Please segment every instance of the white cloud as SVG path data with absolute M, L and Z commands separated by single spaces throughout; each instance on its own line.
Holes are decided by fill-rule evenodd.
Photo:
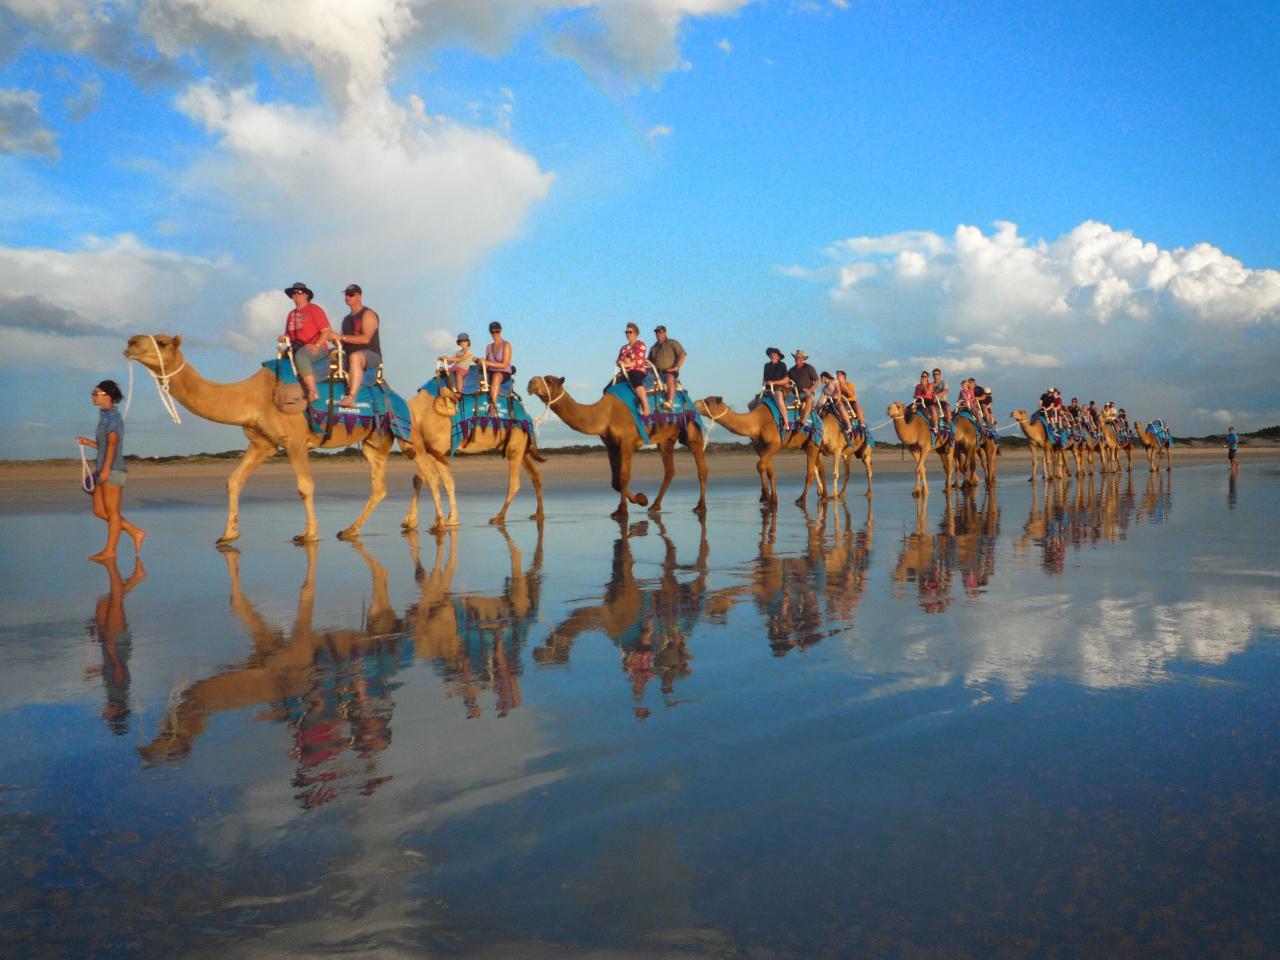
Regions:
M 290 305 L 283 297 L 282 290 L 269 290 L 257 293 L 243 304 L 240 313 L 240 327 L 226 331 L 225 338 L 228 344 L 238 351 L 253 356 L 260 356 L 267 352 L 274 341 L 284 331 L 284 317 Z
M 656 125 L 647 132 L 647 138 L 651 141 L 671 136 L 674 131 L 672 127 L 664 125 Z
M 457 351 L 456 335 L 447 329 L 437 328 L 426 332 L 423 336 L 423 341 L 432 351 L 441 352 L 448 351 L 452 353 Z
M 410 112 L 384 101 L 375 112 L 351 111 L 339 119 L 285 105 L 261 103 L 250 90 L 224 92 L 207 83 L 190 87 L 179 99 L 179 108 L 217 136 L 222 151 L 190 174 L 191 185 L 221 193 L 241 215 L 278 235 L 283 231 L 291 256 L 322 274 L 388 278 L 425 274 L 458 275 L 470 269 L 484 255 L 518 231 L 532 205 L 546 195 L 553 178 L 500 134 L 450 123 L 424 122 Z
M 864 353 L 887 360 L 928 356 L 961 376 L 969 364 L 1003 386 L 1002 396 L 1033 395 L 1043 388 L 1037 370 L 1057 368 L 1054 377 L 1081 395 L 1129 395 L 1129 409 L 1142 408 L 1146 416 L 1189 417 L 1184 429 L 1204 428 L 1217 420 L 1204 411 L 1233 409 L 1237 420 L 1253 421 L 1238 408 L 1240 396 L 1265 397 L 1269 391 L 1266 359 L 1280 354 L 1280 270 L 1250 268 L 1209 243 L 1168 250 L 1101 223 L 1088 220 L 1057 239 L 1033 241 L 1019 235 L 1015 224 L 1001 221 L 989 232 L 960 224 L 950 238 L 926 230 L 853 237 L 830 244 L 825 252 L 836 279 L 823 279 L 822 269 L 794 268 L 786 273 L 830 283 L 833 309 L 845 317 Z
M 731 53 L 733 48 L 731 42 L 726 38 L 723 38 L 715 45 L 727 55 Z
M 56 159 L 59 155 L 54 134 L 47 126 L 40 111 L 40 96 L 35 90 L 0 89 L 0 153 L 19 154 L 28 154 Z

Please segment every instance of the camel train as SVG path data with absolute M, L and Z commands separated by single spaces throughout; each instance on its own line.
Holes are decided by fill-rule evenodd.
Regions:
M 342 539 L 354 539 L 386 495 L 386 463 L 396 450 L 414 464 L 413 491 L 402 528 L 418 529 L 420 491 L 426 486 L 436 511 L 432 533 L 460 525 L 450 458 L 454 455 L 500 451 L 507 465 L 507 496 L 489 523 L 503 524 L 520 486 L 521 470 L 528 474 L 537 504 L 531 520 L 544 517 L 539 452 L 531 423 L 480 415 L 460 437 L 455 416 L 463 399 L 443 377 L 430 381 L 407 400 L 409 423 L 398 436 L 379 423 L 356 417 L 335 416 L 323 433 L 312 428 L 304 411 L 284 412 L 276 405 L 277 376 L 266 364 L 247 379 L 225 384 L 207 379 L 183 355 L 181 336 L 157 334 L 131 336 L 123 356 L 139 363 L 153 376 L 161 393 L 206 420 L 242 427 L 249 443 L 227 480 L 228 505 L 225 525 L 216 543 L 227 546 L 240 537 L 239 499 L 246 480 L 268 458 L 282 449 L 293 468 L 306 522 L 294 541 L 304 543 L 319 540 L 308 454 L 311 449 L 335 450 L 357 444 L 369 468 L 369 495 L 357 518 L 337 534 Z M 779 502 L 774 457 L 783 450 L 799 450 L 805 457 L 805 483 L 796 503 L 803 504 L 813 485 L 820 501 L 844 498 L 854 458 L 864 465 L 867 498 L 872 495 L 874 443 L 868 430 L 849 434 L 832 410 L 820 415 L 820 429 L 782 431 L 766 404 L 758 403 L 746 412 L 735 411 L 718 395 L 695 401 L 684 419 L 655 417 L 644 423 L 618 396 L 607 392 L 592 404 L 579 401 L 566 390 L 564 378 L 548 374 L 531 378 L 526 389 L 574 431 L 601 438 L 608 455 L 612 487 L 620 496 L 614 517 L 625 517 L 631 504 L 659 512 L 675 474 L 674 450 L 679 443 L 692 452 L 700 492 L 693 512 L 706 516 L 706 420 L 748 440 L 756 454 L 762 504 Z M 943 469 L 945 489 L 976 487 L 979 467 L 989 488 L 996 482 L 997 443 L 964 417 L 953 418 L 954 430 L 939 432 L 907 405 L 894 402 L 887 411 L 898 438 L 915 463 L 914 498 L 929 495 L 925 464 L 934 451 Z M 1161 460 L 1171 469 L 1168 433 L 1152 433 L 1135 422 L 1135 439 L 1103 429 L 1102 436 L 1059 446 L 1049 440 L 1042 421 L 1019 410 L 1012 412 L 1031 448 L 1031 477 L 1061 478 L 1070 474 L 1066 457 L 1072 455 L 1077 473 L 1092 473 L 1096 459 L 1103 473 L 1120 471 L 1120 453 L 1125 453 L 1131 470 L 1133 448 L 1140 443 L 1153 472 Z M 656 445 L 663 464 L 662 482 L 651 504 L 644 493 L 631 489 L 633 454 L 647 443 Z M 831 461 L 830 481 L 824 476 L 823 459 Z

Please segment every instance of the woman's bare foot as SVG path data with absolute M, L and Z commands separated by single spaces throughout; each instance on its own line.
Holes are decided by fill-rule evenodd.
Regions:
M 88 557 L 87 559 L 91 561 L 98 562 L 115 559 L 116 555 L 114 551 L 109 552 L 105 550 L 103 550 Z
M 140 553 L 143 543 L 147 536 L 147 531 L 139 528 L 137 533 L 132 537 L 135 549 L 135 554 Z

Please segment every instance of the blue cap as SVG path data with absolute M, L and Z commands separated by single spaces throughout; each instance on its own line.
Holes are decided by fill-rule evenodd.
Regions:
M 470 336 L 466 332 L 462 332 L 457 335 L 455 342 L 458 343 L 465 341 L 469 343 L 471 342 Z

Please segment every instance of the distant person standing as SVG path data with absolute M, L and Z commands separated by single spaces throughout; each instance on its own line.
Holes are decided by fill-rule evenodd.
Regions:
M 137 554 L 147 534 L 145 530 L 130 523 L 121 513 L 122 491 L 128 476 L 124 453 L 124 421 L 117 404 L 123 398 L 119 386 L 112 380 L 103 380 L 91 392 L 92 402 L 100 411 L 95 440 L 81 436 L 76 439 L 80 445 L 97 449 L 97 459 L 95 464 L 92 509 L 96 517 L 107 522 L 108 532 L 106 547 L 87 558 L 94 561 L 106 561 L 115 558 L 118 541 L 122 531 L 131 536 Z
M 349 311 L 342 321 L 341 333 L 328 332 L 328 338 L 333 342 L 342 344 L 347 351 L 348 375 L 347 391 L 338 404 L 344 407 L 354 406 L 356 397 L 362 385 L 364 373 L 369 368 L 376 369 L 382 362 L 380 342 L 379 317 L 374 311 L 363 304 L 361 287 L 353 282 L 344 289 L 344 297 L 348 304 Z
M 666 325 L 658 325 L 654 330 L 655 342 L 648 355 L 648 360 L 658 372 L 660 381 L 665 388 L 666 398 L 663 402 L 664 410 L 674 410 L 674 402 L 680 369 L 687 357 L 687 353 L 679 341 L 668 337 Z
M 330 352 L 329 342 L 330 326 L 327 316 L 321 307 L 313 303 L 314 294 L 305 284 L 299 281 L 283 291 L 294 301 L 295 307 L 287 315 L 285 332 L 279 339 L 282 346 L 292 347 L 294 363 L 305 390 L 305 397 L 309 403 L 319 397 L 314 366 L 328 359 Z
M 1238 463 L 1237 456 L 1239 441 L 1238 435 L 1234 426 L 1230 425 L 1226 440 L 1230 470 L 1233 475 L 1238 471 Z

